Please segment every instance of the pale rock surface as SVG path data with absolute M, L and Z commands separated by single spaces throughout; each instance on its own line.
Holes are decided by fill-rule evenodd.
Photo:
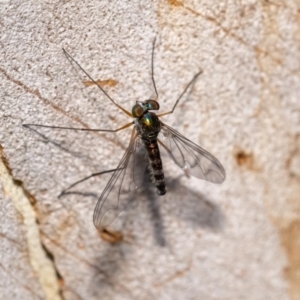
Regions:
M 1 194 L 0 211 L 0 299 L 185 299 L 228 300 L 300 299 L 300 59 L 299 1 L 294 1 L 106 1 L 95 1 L 2 1 L 0 5 L 0 92 L 1 96 L 0 125 L 1 160 L 0 169 Z M 169 109 L 196 72 L 203 70 L 192 91 L 184 97 L 173 115 L 163 118 L 165 122 L 216 156 L 223 164 L 227 174 L 226 181 L 221 185 L 180 177 L 180 170 L 173 168 L 167 175 L 169 192 L 163 197 L 141 196 L 134 204 L 131 210 L 118 220 L 123 240 L 116 244 L 108 243 L 94 228 L 92 217 L 97 198 L 78 194 L 57 198 L 64 188 L 90 174 L 116 167 L 126 148 L 130 134 L 130 129 L 114 134 L 104 134 L 45 129 L 39 128 L 38 133 L 21 126 L 25 123 L 92 128 L 114 128 L 130 121 L 94 86 L 87 87 L 81 82 L 87 80 L 71 66 L 61 48 L 65 49 L 97 80 L 114 80 L 102 86 L 115 101 L 130 110 L 136 100 L 145 100 L 154 95 L 150 70 L 152 41 L 157 36 L 155 52 L 155 78 L 162 112 Z M 78 186 L 77 191 L 100 194 L 109 178 L 109 174 Z M 155 207 L 160 213 L 154 217 Z

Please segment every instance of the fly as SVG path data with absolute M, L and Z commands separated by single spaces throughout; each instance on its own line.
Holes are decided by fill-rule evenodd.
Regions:
M 101 86 L 98 82 L 93 79 L 63 48 L 63 50 L 67 58 L 81 69 L 94 85 L 98 87 L 113 104 L 134 120 L 114 130 L 77 128 L 41 125 L 37 124 L 24 124 L 23 126 L 28 127 L 32 126 L 59 129 L 88 131 L 101 132 L 117 132 L 129 127 L 133 126 L 132 132 L 129 145 L 117 167 L 117 168 L 98 173 L 93 174 L 81 180 L 76 182 L 63 191 L 61 195 L 68 194 L 68 190 L 79 183 L 92 177 L 107 173 L 113 173 L 97 202 L 94 212 L 93 219 L 95 227 L 102 230 L 111 224 L 138 194 L 137 192 L 143 183 L 143 175 L 140 170 L 149 169 L 151 178 L 159 196 L 166 194 L 167 190 L 165 180 L 160 150 L 166 151 L 168 155 L 178 166 L 184 170 L 185 174 L 214 183 L 222 183 L 226 177 L 224 168 L 218 160 L 208 152 L 202 148 L 186 138 L 178 132 L 161 121 L 159 118 L 166 115 L 172 114 L 183 96 L 189 88 L 203 71 L 198 72 L 187 85 L 179 97 L 170 111 L 160 114 L 155 113 L 160 107 L 158 101 L 158 94 L 154 78 L 154 60 L 155 38 L 152 49 L 151 64 L 151 76 L 156 98 L 143 101 L 137 101 L 130 112 L 115 102 Z M 144 152 L 142 158 L 138 159 L 139 152 Z M 160 139 L 161 135 L 165 140 Z M 145 153 L 148 159 L 145 159 Z

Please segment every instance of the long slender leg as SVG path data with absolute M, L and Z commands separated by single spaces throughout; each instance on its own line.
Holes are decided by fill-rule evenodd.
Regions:
M 93 177 L 99 176 L 103 174 L 110 173 L 115 171 L 119 169 L 110 169 L 112 170 L 101 171 L 103 172 L 94 173 L 76 182 L 75 182 L 61 192 L 58 197 L 59 198 L 67 194 L 68 194 L 68 190 L 82 182 L 87 180 Z
M 110 101 L 125 113 L 129 116 L 132 117 L 132 114 L 121 106 L 115 102 L 101 86 L 82 68 L 79 64 L 71 55 L 67 53 L 67 52 L 63 47 L 63 51 L 67 58 L 68 59 L 74 62 L 86 75 L 94 84 L 98 86 L 98 87 L 107 97 Z
M 194 83 L 197 78 L 202 72 L 202 70 L 200 70 L 192 79 L 188 84 L 184 90 L 176 101 L 171 111 L 164 113 L 158 115 L 158 117 L 161 117 L 166 115 L 171 114 L 173 113 L 176 107 L 180 100 L 186 92 L 190 86 Z
M 156 96 L 156 100 L 155 98 L 156 101 L 158 97 L 158 94 L 155 82 L 154 75 L 154 54 L 155 48 L 156 38 L 155 36 L 153 43 L 152 50 L 151 65 L 151 75 L 152 81 L 154 88 Z
M 30 126 L 40 127 L 47 128 L 57 129 L 72 130 L 89 131 L 98 132 L 116 132 L 129 127 L 133 125 L 134 123 L 135 122 L 131 122 L 119 128 L 113 130 L 105 129 L 96 129 L 82 128 L 64 127 L 56 126 L 52 126 L 36 124 L 23 124 L 22 126 L 29 128 L 30 128 Z

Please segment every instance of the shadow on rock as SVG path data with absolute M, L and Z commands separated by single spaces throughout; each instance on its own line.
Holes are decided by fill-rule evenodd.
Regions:
M 215 203 L 209 199 L 203 194 L 199 192 L 194 191 L 184 185 L 181 184 L 181 176 L 168 182 L 169 192 L 172 193 L 172 201 L 174 201 L 174 205 L 177 209 L 176 215 L 189 224 L 194 227 L 207 228 L 216 231 L 222 230 L 224 224 L 225 218 L 219 206 Z

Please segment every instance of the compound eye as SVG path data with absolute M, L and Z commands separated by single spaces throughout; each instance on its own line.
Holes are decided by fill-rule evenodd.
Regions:
M 132 109 L 132 113 L 133 117 L 137 118 L 141 117 L 144 113 L 144 110 L 142 106 L 138 104 L 135 104 Z
M 148 110 L 159 110 L 160 107 L 158 102 L 154 100 L 147 100 L 144 102 L 147 107 Z

